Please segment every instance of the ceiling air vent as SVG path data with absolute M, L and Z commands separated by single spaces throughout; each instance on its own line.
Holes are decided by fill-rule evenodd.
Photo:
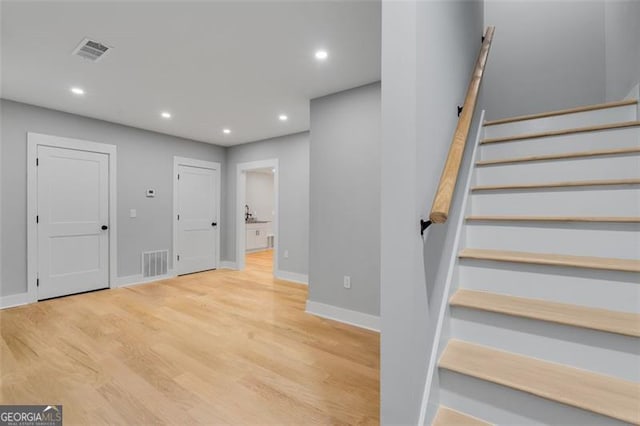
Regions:
M 95 62 L 99 60 L 109 52 L 112 48 L 97 41 L 85 38 L 76 48 L 73 52 L 73 54 Z

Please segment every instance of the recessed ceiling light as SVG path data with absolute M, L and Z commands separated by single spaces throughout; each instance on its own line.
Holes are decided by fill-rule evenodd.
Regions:
M 278 117 L 280 121 L 286 121 L 288 120 L 288 116 L 284 114 L 280 114 L 282 115 L 278 115 L 280 116 Z
M 227 128 L 225 128 L 224 130 L 223 128 L 223 133 L 226 134 L 230 134 L 231 132 L 231 130 Z
M 326 60 L 328 57 L 328 52 L 325 50 L 319 50 L 315 52 L 315 58 L 319 60 Z
M 70 89 L 73 94 L 80 95 L 84 95 L 85 93 L 85 91 L 81 88 L 77 87 L 73 87 Z
M 168 119 L 172 117 L 171 113 L 164 111 L 166 112 L 162 112 L 161 115 L 163 118 Z

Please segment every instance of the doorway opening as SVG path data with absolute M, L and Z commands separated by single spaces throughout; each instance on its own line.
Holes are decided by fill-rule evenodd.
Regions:
M 238 269 L 242 270 L 246 268 L 258 272 L 274 275 L 278 268 L 278 159 L 270 159 L 261 161 L 238 164 L 237 183 L 237 204 L 236 219 L 237 223 L 236 242 L 237 251 L 236 256 Z

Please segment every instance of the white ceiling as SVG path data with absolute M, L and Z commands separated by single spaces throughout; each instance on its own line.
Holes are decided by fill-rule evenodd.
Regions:
M 133 1 L 53 1 L 1 0 L 1 96 L 5 98 L 183 137 L 227 146 L 307 130 L 309 126 L 309 99 L 380 80 L 380 1 L 374 1 Z M 70 54 L 84 37 L 93 38 L 114 48 L 101 61 L 94 63 Z M 320 64 L 314 57 L 314 52 L 321 48 L 329 51 L 329 58 Z M 81 86 L 87 93 L 81 97 L 70 94 L 71 86 Z M 160 117 L 160 111 L 170 111 L 173 116 L 169 121 Z M 288 122 L 278 121 L 278 114 L 289 115 Z M 226 126 L 233 131 L 228 136 L 221 132 Z

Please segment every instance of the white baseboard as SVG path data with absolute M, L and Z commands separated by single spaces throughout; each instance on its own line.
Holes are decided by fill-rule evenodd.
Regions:
M 220 265 L 219 268 L 222 269 L 228 269 L 237 270 L 238 268 L 237 264 L 236 262 L 228 261 L 220 261 Z
M 278 279 L 294 282 L 302 284 L 308 285 L 308 275 L 292 272 L 280 270 L 276 270 L 274 275 Z
M 35 302 L 29 293 L 21 293 L 17 294 L 4 296 L 0 296 L 0 309 L 4 309 L 23 305 Z
M 310 314 L 344 323 L 358 327 L 378 332 L 380 332 L 380 317 L 334 306 L 308 300 L 306 306 L 306 312 Z
M 177 277 L 173 270 L 170 270 L 168 274 L 160 276 L 145 278 L 140 274 L 116 278 L 114 288 L 124 287 L 133 285 L 149 283 L 156 281 Z M 4 296 L 0 296 L 0 309 L 3 309 L 18 306 L 36 302 L 37 300 L 28 293 L 21 293 L 19 294 Z
M 166 275 L 144 278 L 142 274 L 130 275 L 131 276 L 118 277 L 116 280 L 116 288 L 129 286 L 133 285 L 144 284 L 153 282 L 176 277 L 176 275 L 172 269 Z

